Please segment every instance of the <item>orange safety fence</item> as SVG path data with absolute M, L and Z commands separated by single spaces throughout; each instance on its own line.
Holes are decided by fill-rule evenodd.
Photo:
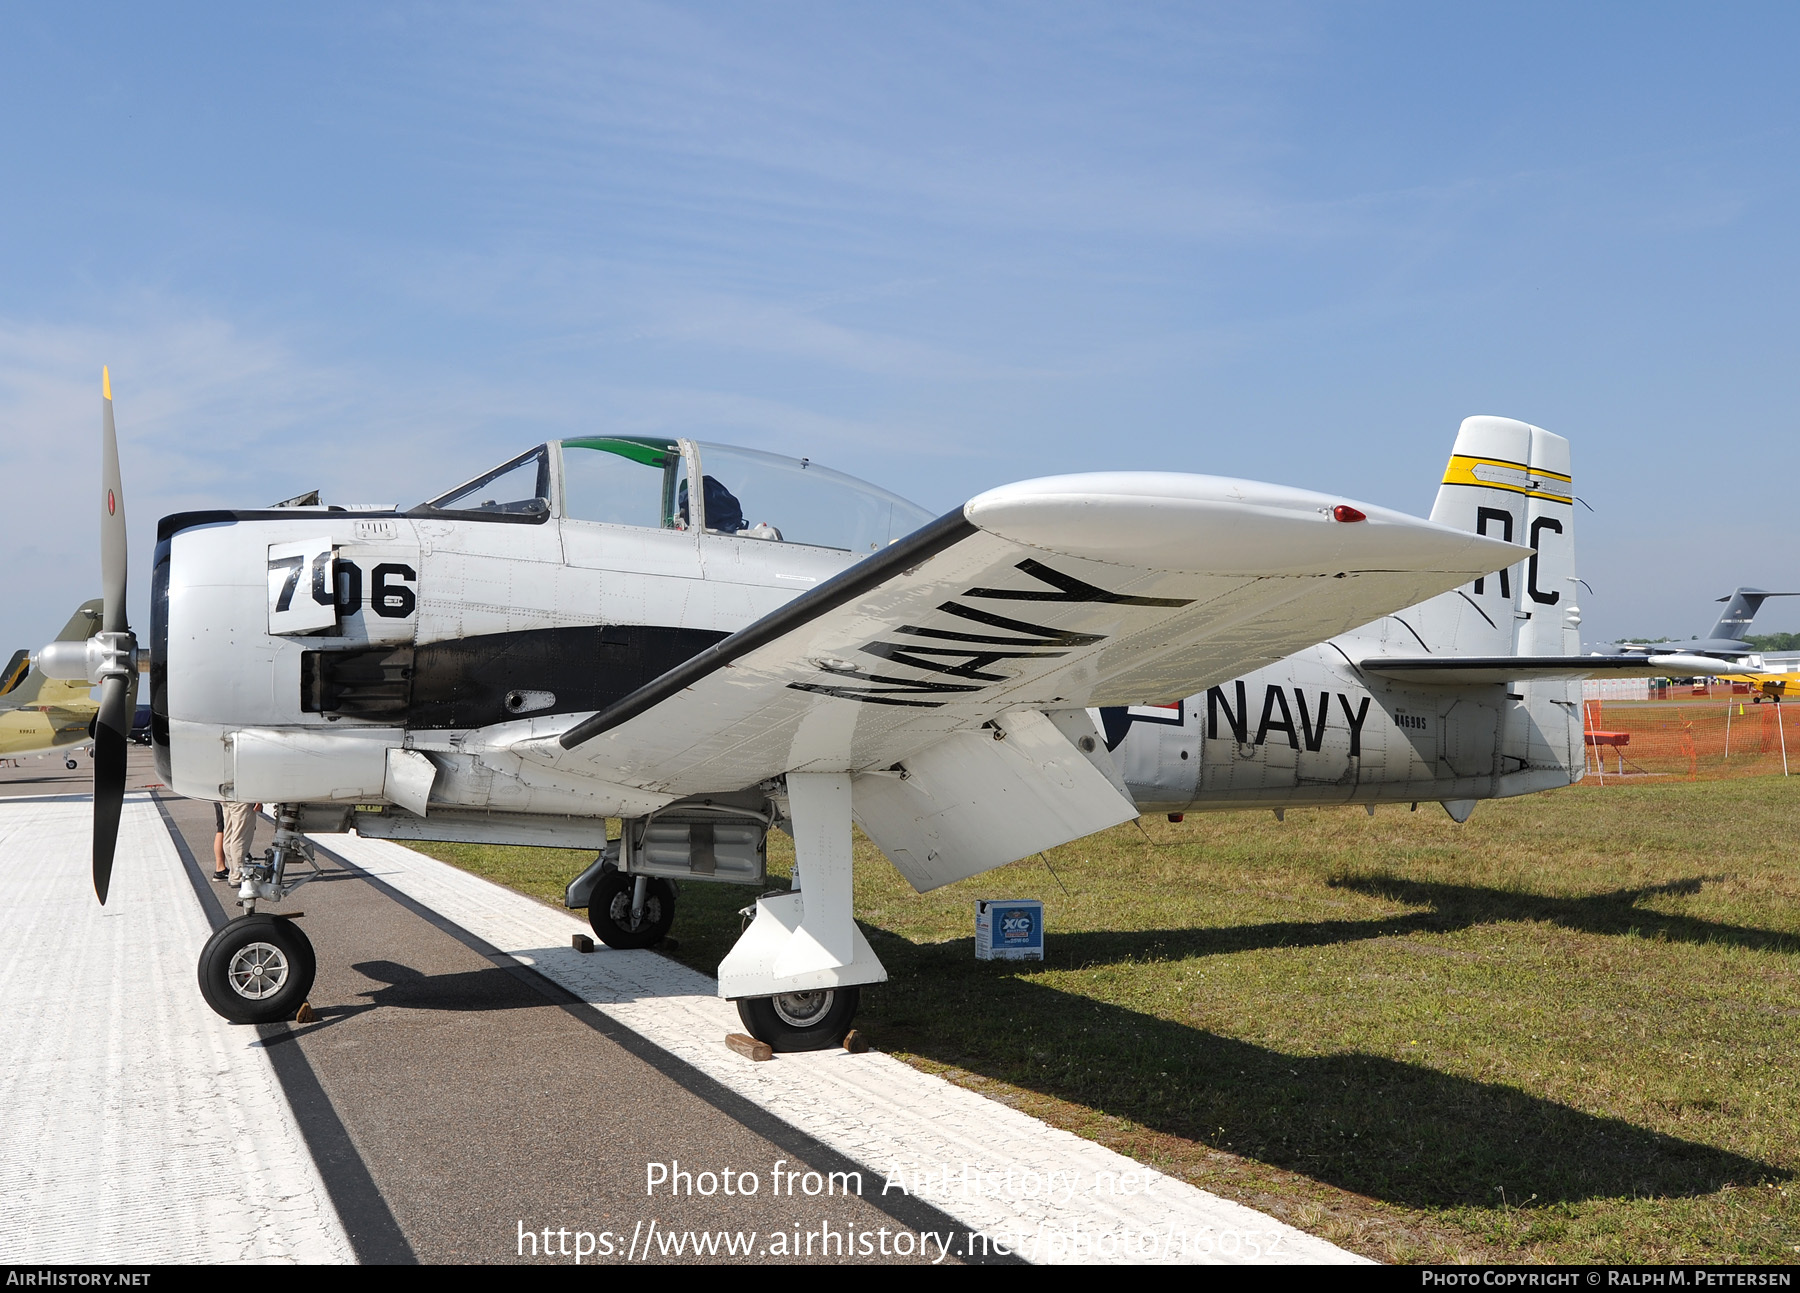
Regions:
M 1640 781 L 1646 778 L 1710 779 L 1800 773 L 1800 705 L 1785 705 L 1723 690 L 1709 698 L 1680 696 L 1671 687 L 1669 700 L 1583 702 L 1589 782 Z

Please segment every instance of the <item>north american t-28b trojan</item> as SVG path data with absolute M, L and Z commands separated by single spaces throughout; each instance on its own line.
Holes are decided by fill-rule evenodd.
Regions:
M 795 890 L 757 899 L 753 919 L 718 971 L 748 1030 L 780 1050 L 825 1047 L 844 1037 L 863 987 L 886 974 L 852 918 L 852 823 L 922 892 L 1162 808 L 1419 799 L 1459 802 L 1565 784 L 1582 737 L 1569 680 L 1607 665 L 1568 654 L 1574 614 L 1548 580 L 1573 577 L 1572 548 L 1540 567 L 1535 550 L 1567 532 L 1567 442 L 1519 422 L 1470 418 L 1432 521 L 1298 489 L 1200 475 L 1104 471 L 993 488 L 939 518 L 888 492 L 807 461 L 683 439 L 593 436 L 544 443 L 412 509 L 308 507 L 187 512 L 162 519 L 151 574 L 150 703 L 156 766 L 178 794 L 271 805 L 274 845 L 247 867 L 234 919 L 201 952 L 200 986 L 216 1011 L 243 1023 L 291 1017 L 312 985 L 313 950 L 279 906 L 312 872 L 310 834 L 354 829 L 367 836 L 593 848 L 597 858 L 567 895 L 612 947 L 649 946 L 669 928 L 678 878 L 764 885 L 767 831 L 793 834 Z M 93 879 L 105 901 L 124 783 L 124 736 L 140 645 L 126 623 L 123 507 L 109 382 L 103 404 L 103 625 L 94 637 L 41 652 L 44 669 L 99 685 Z

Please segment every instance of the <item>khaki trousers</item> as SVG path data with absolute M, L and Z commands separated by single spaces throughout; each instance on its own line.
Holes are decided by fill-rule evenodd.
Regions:
M 253 843 L 255 819 L 255 805 L 250 803 L 225 803 L 224 808 L 224 858 L 230 872 L 229 883 L 236 885 L 243 881 L 242 867 Z

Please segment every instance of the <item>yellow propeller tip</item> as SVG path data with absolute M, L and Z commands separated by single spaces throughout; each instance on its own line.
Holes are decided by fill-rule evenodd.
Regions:
M 109 401 L 112 399 L 110 387 L 110 377 L 108 367 L 103 366 L 103 398 Z

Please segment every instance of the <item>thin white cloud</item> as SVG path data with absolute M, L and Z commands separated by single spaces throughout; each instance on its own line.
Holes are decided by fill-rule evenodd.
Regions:
M 410 51 L 383 85 L 361 87 L 343 112 L 374 102 L 415 122 L 397 129 L 410 144 L 436 151 L 443 167 L 483 175 L 490 205 L 525 223 L 547 190 L 559 201 L 535 212 L 545 225 L 595 206 L 622 222 L 676 223 L 729 208 L 752 237 L 772 222 L 830 231 L 836 241 L 865 236 L 869 219 L 951 227 L 1125 233 L 1184 239 L 1266 232 L 1273 204 L 1260 178 L 1280 148 L 1281 104 L 1258 77 L 1295 60 L 1314 38 L 1305 25 L 1258 13 L 1253 21 L 1170 11 L 1160 15 L 996 6 L 866 13 L 856 22 L 831 9 L 709 10 L 625 4 L 553 7 L 499 17 L 463 10 L 448 22 L 449 35 Z M 731 231 L 713 224 L 708 236 L 727 242 Z

